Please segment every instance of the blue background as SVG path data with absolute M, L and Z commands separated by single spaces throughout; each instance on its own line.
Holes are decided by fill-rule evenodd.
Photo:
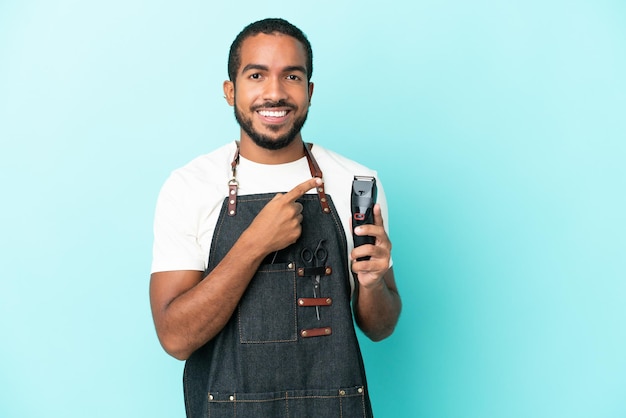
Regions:
M 181 363 L 167 356 L 158 344 L 150 317 L 148 294 L 152 217 L 158 190 L 170 171 L 238 136 L 238 127 L 222 96 L 228 46 L 245 24 L 266 16 L 284 16 L 306 31 L 314 47 L 316 89 L 304 137 L 378 169 L 388 194 L 396 275 L 405 306 L 395 335 L 380 344 L 361 339 L 377 417 L 569 417 L 626 417 L 626 145 L 626 3 L 617 0 L 495 1 L 319 1 L 302 3 L 115 0 L 89 2 L 73 0 L 37 1 L 0 1 L 0 417 L 183 417 Z

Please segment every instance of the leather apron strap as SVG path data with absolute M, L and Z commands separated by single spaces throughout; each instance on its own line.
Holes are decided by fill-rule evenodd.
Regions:
M 239 184 L 236 177 L 236 170 L 239 163 L 239 157 L 240 153 L 239 142 L 237 142 L 237 146 L 231 166 L 232 176 L 228 183 L 229 190 L 228 199 L 228 216 L 235 216 L 236 213 L 238 186 Z M 310 171 L 312 177 L 317 177 L 323 179 L 323 174 L 311 151 L 313 144 L 311 143 L 304 143 L 304 149 Z M 317 188 L 317 192 L 322 210 L 323 213 L 330 214 L 330 209 L 323 185 Z

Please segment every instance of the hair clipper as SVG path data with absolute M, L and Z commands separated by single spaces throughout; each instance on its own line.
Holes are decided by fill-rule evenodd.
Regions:
M 375 238 L 371 236 L 358 236 L 354 234 L 354 228 L 361 225 L 368 224 L 374 224 L 374 218 L 373 209 L 377 196 L 377 192 L 376 181 L 374 177 L 366 176 L 354 176 L 351 199 L 352 219 L 353 236 L 354 242 L 354 247 L 366 244 L 375 244 Z M 356 259 L 359 261 L 368 260 L 369 256 Z

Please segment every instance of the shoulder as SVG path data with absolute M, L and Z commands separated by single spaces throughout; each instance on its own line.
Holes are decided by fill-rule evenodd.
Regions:
M 214 185 L 223 187 L 231 176 L 230 167 L 230 163 L 234 156 L 236 149 L 236 143 L 233 141 L 209 153 L 198 156 L 185 165 L 171 172 L 171 173 L 163 185 L 162 192 L 171 193 L 178 195 L 186 195 L 197 192 L 207 192 Z
M 339 177 L 348 176 L 351 181 L 353 176 L 356 175 L 376 176 L 376 171 L 338 153 L 316 144 L 313 144 L 312 153 L 313 153 L 326 178 L 326 173 L 341 176 Z
M 217 175 L 225 173 L 230 174 L 230 163 L 234 156 L 236 150 L 236 146 L 235 142 L 230 142 L 211 152 L 197 157 L 185 165 L 175 170 L 171 173 L 170 178 L 191 181 L 195 180 L 202 181 L 210 181 Z

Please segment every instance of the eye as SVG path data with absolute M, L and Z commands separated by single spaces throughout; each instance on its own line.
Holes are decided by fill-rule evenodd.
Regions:
M 287 76 L 287 79 L 291 81 L 298 81 L 302 79 L 297 75 L 293 74 L 292 74 L 291 74 Z
M 250 79 L 257 80 L 261 79 L 261 77 L 262 77 L 260 73 L 254 73 L 249 76 Z

